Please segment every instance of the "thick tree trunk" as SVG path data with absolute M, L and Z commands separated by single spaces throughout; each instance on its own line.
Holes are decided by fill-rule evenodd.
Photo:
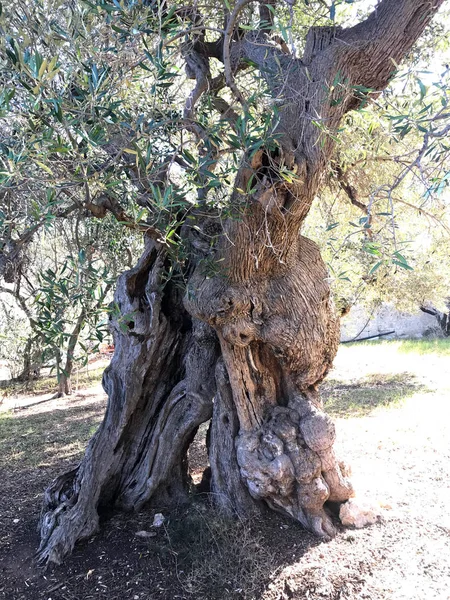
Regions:
M 136 268 L 122 275 L 118 283 L 115 299 L 120 311 L 112 320 L 116 354 L 104 374 L 103 385 L 109 397 L 104 421 L 89 444 L 83 461 L 77 468 L 56 479 L 46 491 L 41 521 L 41 543 L 38 553 L 39 560 L 59 563 L 72 549 L 76 541 L 87 537 L 97 530 L 99 521 L 98 509 L 103 505 L 114 505 L 127 510 L 140 508 L 151 498 L 165 503 L 178 502 L 186 498 L 190 483 L 187 471 L 186 453 L 199 425 L 211 417 L 214 388 L 214 367 L 217 357 L 217 343 L 214 333 L 203 323 L 193 323 L 183 308 L 180 291 L 169 283 L 164 286 L 163 277 L 167 266 L 165 252 L 149 241 L 146 249 Z
M 353 495 L 353 490 L 333 452 L 334 430 L 332 422 L 323 412 L 317 388 L 331 366 L 338 345 L 339 335 L 338 319 L 331 301 L 326 270 L 314 243 L 303 237 L 292 240 L 290 257 L 284 264 L 274 259 L 271 272 L 257 268 L 254 256 L 248 259 L 247 272 L 243 273 L 241 259 L 238 271 L 232 276 L 233 254 L 243 256 L 247 240 L 239 247 L 237 234 L 228 253 L 229 277 L 211 278 L 199 267 L 190 281 L 185 303 L 191 313 L 209 323 L 218 332 L 226 374 L 218 364 L 218 399 L 215 404 L 211 442 L 212 491 L 217 495 L 222 506 L 231 506 L 238 512 L 247 512 L 248 499 L 241 493 L 244 482 L 254 500 L 263 500 L 273 508 L 285 512 L 322 537 L 333 536 L 334 528 L 324 509 L 324 503 L 328 500 L 343 502 Z M 251 230 L 248 221 L 240 223 L 247 233 Z M 254 249 L 257 245 L 256 236 L 251 242 Z M 227 440 L 234 435 L 234 444 Z
M 98 508 L 104 504 L 137 510 L 150 500 L 181 501 L 189 490 L 186 451 L 199 425 L 212 417 L 209 446 L 212 496 L 225 511 L 250 515 L 262 502 L 295 518 L 323 538 L 334 535 L 334 527 L 323 506 L 327 500 L 343 503 L 354 494 L 343 464 L 337 460 L 333 450 L 334 426 L 323 411 L 317 388 L 330 368 L 339 342 L 338 320 L 331 300 L 326 271 L 317 246 L 300 234 L 301 226 L 320 187 L 333 150 L 333 137 L 344 113 L 358 106 L 372 87 L 376 94 L 388 84 L 395 63 L 406 53 L 443 0 L 384 0 L 364 24 L 350 29 L 313 28 L 308 35 L 302 61 L 286 55 L 260 31 L 237 37 L 231 45 L 233 27 L 245 1 L 235 5 L 224 40 L 225 75 L 232 90 L 229 66 L 245 58 L 258 66 L 279 106 L 274 132 L 278 141 L 244 157 L 231 201 L 239 213 L 223 223 L 223 230 L 199 218 L 194 228 L 185 223 L 183 237 L 201 235 L 191 242 L 187 289 L 183 302 L 179 287 L 163 278 L 168 260 L 163 250 L 150 241 L 137 267 L 120 277 L 115 299 L 120 311 L 113 319 L 116 352 L 103 380 L 109 399 L 104 422 L 90 443 L 81 466 L 56 480 L 46 492 L 41 528 L 40 560 L 59 562 L 78 540 L 88 536 L 98 528 Z M 201 55 L 193 72 L 198 82 L 188 101 L 192 104 L 208 87 L 208 59 Z M 211 225 L 219 242 L 211 249 L 211 232 L 200 233 Z M 253 191 L 243 198 L 242 189 Z
M 333 455 L 334 427 L 321 410 L 316 387 L 329 368 L 337 346 L 338 324 L 329 296 L 325 270 L 316 246 L 304 237 L 296 244 L 297 260 L 288 267 L 281 265 L 276 277 L 264 277 L 233 283 L 224 277 L 206 278 L 200 265 L 193 275 L 183 304 L 180 291 L 160 279 L 167 267 L 165 252 L 150 241 L 138 265 L 120 278 L 115 298 L 120 311 L 112 320 L 116 350 L 110 366 L 105 372 L 103 385 L 109 397 L 105 420 L 90 443 L 80 466 L 56 479 L 46 491 L 41 523 L 40 561 L 60 562 L 78 541 L 97 531 L 101 506 L 116 506 L 126 510 L 139 509 L 151 500 L 168 504 L 186 500 L 190 485 L 185 454 L 200 424 L 212 417 L 210 437 L 211 490 L 213 499 L 225 512 L 248 516 L 258 509 L 258 501 L 264 500 L 273 508 L 284 511 L 321 536 L 333 536 L 333 527 L 322 506 L 327 499 L 343 501 L 353 493 Z

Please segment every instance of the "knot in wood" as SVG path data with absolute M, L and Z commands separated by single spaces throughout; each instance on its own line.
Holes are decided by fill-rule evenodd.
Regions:
M 246 318 L 240 318 L 228 323 L 222 327 L 222 336 L 229 343 L 242 348 L 247 346 L 257 338 L 257 333 L 258 333 L 256 325 Z
M 324 413 L 316 412 L 318 413 L 312 414 L 301 421 L 300 428 L 301 432 L 308 447 L 314 451 L 319 452 L 326 450 L 332 446 L 335 440 L 335 427 L 330 417 Z

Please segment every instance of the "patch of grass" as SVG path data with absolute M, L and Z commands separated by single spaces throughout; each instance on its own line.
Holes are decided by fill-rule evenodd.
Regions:
M 395 374 L 374 373 L 360 379 L 347 383 L 335 380 L 327 380 L 322 389 L 326 413 L 336 417 L 346 417 L 365 416 L 378 407 L 394 405 L 411 396 L 419 390 L 423 390 L 424 386 L 416 381 L 414 374 L 404 372 Z
M 343 346 L 349 348 L 354 348 L 358 347 L 362 349 L 375 346 L 380 347 L 392 348 L 401 353 L 414 353 L 420 355 L 429 354 L 433 354 L 441 356 L 445 356 L 450 355 L 450 338 L 424 338 L 420 339 L 388 340 L 371 340 L 360 342 L 353 342 Z
M 450 338 L 437 338 L 435 339 L 407 340 L 400 341 L 398 351 L 402 353 L 414 353 L 422 355 L 425 354 L 433 354 L 441 356 L 446 356 L 450 355 Z
M 163 564 L 169 561 L 173 562 L 177 578 L 185 593 L 194 598 L 207 598 L 211 600 L 222 600 L 226 598 L 255 599 L 260 597 L 262 587 L 273 570 L 275 562 L 275 558 L 264 543 L 263 539 L 251 526 L 250 522 L 226 518 L 217 511 L 202 504 L 193 504 L 181 514 L 172 515 L 165 528 L 165 536 L 151 539 L 149 543 L 149 553 L 159 558 Z
M 56 376 L 46 376 L 23 383 L 13 383 L 2 388 L 2 395 L 6 396 L 22 394 L 23 395 L 36 395 L 56 393 L 58 385 Z M 80 389 L 97 385 L 101 382 L 105 367 L 101 366 L 87 372 L 84 368 L 72 376 L 72 383 L 74 387 Z
M 80 457 L 88 441 L 96 430 L 103 413 L 101 409 L 82 406 L 74 408 L 59 409 L 28 415 L 18 416 L 10 412 L 0 413 L 0 467 L 7 467 L 13 469 L 42 466 L 52 464 L 67 458 L 76 460 Z

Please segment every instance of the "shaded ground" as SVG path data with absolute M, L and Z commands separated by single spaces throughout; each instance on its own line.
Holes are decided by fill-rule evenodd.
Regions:
M 381 522 L 371 528 L 356 531 L 342 530 L 331 543 L 321 543 L 303 531 L 299 525 L 274 514 L 270 519 L 249 523 L 228 523 L 211 511 L 205 497 L 199 496 L 188 510 L 184 508 L 169 516 L 161 528 L 151 528 L 155 510 L 134 515 L 113 514 L 96 537 L 78 546 L 66 564 L 44 572 L 36 569 L 31 559 L 38 542 L 36 530 L 42 491 L 52 477 L 75 463 L 102 416 L 106 400 L 100 387 L 86 389 L 71 399 L 48 400 L 48 396 L 6 400 L 0 418 L 0 597 L 9 600 L 119 600 L 252 598 L 266 600 L 304 599 L 402 599 L 407 600 L 450 599 L 450 421 L 448 367 L 450 345 L 388 342 L 342 346 L 329 382 L 323 387 L 327 410 L 337 419 L 338 450 L 353 466 L 353 479 L 360 495 L 377 502 L 383 515 Z M 205 461 L 202 442 L 207 432 L 203 427 L 191 452 L 190 465 L 197 481 Z M 145 540 L 134 535 L 143 529 L 152 535 Z

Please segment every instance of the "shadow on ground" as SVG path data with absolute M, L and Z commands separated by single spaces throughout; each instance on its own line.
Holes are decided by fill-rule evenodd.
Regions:
M 354 380 L 349 384 L 338 380 L 328 379 L 321 388 L 325 411 L 333 417 L 361 417 L 369 414 L 378 407 L 386 407 L 398 403 L 420 391 L 425 391 L 426 387 L 418 381 L 414 374 L 407 372 L 394 374 L 374 373 L 360 379 Z
M 41 408 L 39 412 L 30 414 L 27 410 L 0 414 L 0 465 L 11 469 L 46 466 L 61 463 L 62 458 L 76 460 L 81 456 L 87 442 L 96 430 L 104 412 L 104 407 L 96 402 L 85 405 L 62 408 Z
M 431 365 L 430 386 L 437 381 L 436 410 L 427 408 L 429 419 L 423 419 L 420 392 L 433 393 L 411 374 L 422 364 L 422 356 L 408 362 L 406 373 L 394 352 L 387 354 L 382 346 L 378 354 L 358 346 L 354 354 L 346 351 L 347 360 L 343 369 L 335 371 L 335 380 L 323 385 L 327 410 L 337 416 L 361 416 L 374 413 L 361 428 L 358 419 L 347 421 L 341 429 L 346 459 L 369 473 L 370 489 L 383 499 L 385 520 L 366 530 L 343 531 L 329 544 L 318 542 L 296 523 L 272 512 L 269 519 L 259 518 L 246 522 L 225 520 L 213 512 L 206 499 L 200 496 L 189 506 L 170 513 L 160 506 L 138 514 L 112 514 L 95 537 L 77 545 L 72 556 L 61 566 L 42 571 L 30 560 L 38 545 L 37 527 L 43 490 L 56 475 L 72 467 L 81 456 L 86 442 L 102 417 L 105 399 L 92 390 L 71 400 L 53 401 L 0 416 L 0 597 L 9 600 L 222 600 L 283 600 L 292 599 L 328 600 L 366 598 L 390 600 L 394 589 L 399 597 L 419 599 L 445 597 L 449 594 L 441 575 L 447 570 L 448 529 L 445 525 L 448 475 L 448 419 L 434 417 L 446 415 L 447 381 L 443 387 L 445 363 Z M 418 393 L 418 411 L 408 414 L 409 424 L 373 409 L 395 405 Z M 200 430 L 189 456 L 190 469 L 200 476 L 205 464 L 204 443 L 207 425 Z M 166 518 L 163 527 L 152 529 L 154 512 L 163 512 Z M 135 535 L 140 529 L 151 533 L 147 540 Z M 375 373 L 363 378 L 369 363 Z M 361 378 L 350 378 L 355 370 Z M 427 506 L 425 518 L 421 507 Z M 414 498 L 422 498 L 419 506 Z
M 298 560 L 320 541 L 302 529 L 299 524 L 267 510 L 268 515 L 245 521 L 226 519 L 211 508 L 209 495 L 197 495 L 189 506 L 170 512 L 161 507 L 135 514 L 114 513 L 103 522 L 99 533 L 91 539 L 77 545 L 73 554 L 62 566 L 52 567 L 45 572 L 37 567 L 33 558 L 39 542 L 36 527 L 38 522 L 43 490 L 55 476 L 72 467 L 81 458 L 85 445 L 101 419 L 104 408 L 103 399 L 76 398 L 61 405 L 43 405 L 0 415 L 1 518 L 0 523 L 0 596 L 10 600 L 96 600 L 105 598 L 109 600 L 198 599 L 206 600 L 239 599 L 260 599 L 279 571 Z M 190 455 L 191 469 L 201 469 L 206 454 L 200 454 L 204 432 Z M 152 528 L 153 515 L 161 510 L 167 518 L 159 529 Z M 153 536 L 143 539 L 135 535 L 140 530 L 150 531 Z

